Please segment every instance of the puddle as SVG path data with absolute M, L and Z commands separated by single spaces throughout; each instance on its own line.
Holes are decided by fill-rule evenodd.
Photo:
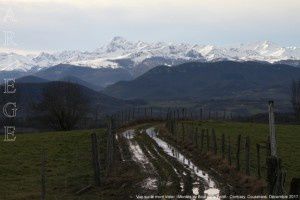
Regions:
M 194 195 L 200 195 L 202 194 L 199 194 L 200 181 L 202 185 L 203 183 L 205 189 L 204 194 L 206 195 L 206 199 L 208 200 L 212 199 L 217 200 L 221 199 L 219 198 L 220 191 L 217 187 L 216 184 L 207 173 L 197 167 L 192 161 L 188 159 L 183 155 L 175 148 L 170 145 L 161 139 L 157 137 L 158 133 L 155 132 L 154 128 L 150 128 L 146 130 L 146 133 L 156 142 L 158 146 L 162 148 L 166 154 L 175 158 L 187 168 L 194 176 L 198 177 L 194 183 L 192 184 L 194 185 L 193 190 Z
M 158 179 L 154 178 L 148 177 L 150 178 L 145 179 L 142 185 L 142 187 L 150 190 L 156 190 L 157 188 L 157 180 Z
M 139 164 L 143 169 L 143 170 L 148 173 L 151 172 L 155 173 L 154 167 L 145 154 L 137 142 L 133 140 L 135 134 L 134 130 L 128 130 L 122 133 L 122 134 L 127 140 L 129 148 L 130 153 L 131 151 L 132 156 L 132 160 Z M 156 178 L 152 178 L 148 177 L 150 178 L 145 179 L 142 184 L 142 187 L 151 190 L 156 190 L 157 188 L 157 180 Z
M 125 138 L 130 140 L 134 138 L 135 134 L 134 130 L 128 130 L 122 133 Z
M 132 154 L 132 159 L 136 162 L 140 164 L 143 168 L 144 169 L 148 168 L 147 167 L 147 165 L 152 165 L 151 163 L 140 147 L 137 142 L 132 140 L 134 138 L 135 134 L 134 130 L 128 130 L 123 133 L 123 136 L 128 139 L 129 149 Z

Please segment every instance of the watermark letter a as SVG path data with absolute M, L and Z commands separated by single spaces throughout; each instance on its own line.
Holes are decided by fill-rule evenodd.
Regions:
M 8 9 L 7 10 L 5 16 L 4 15 L 3 22 L 6 24 L 13 23 L 17 21 L 14 14 L 13 10 L 10 8 Z

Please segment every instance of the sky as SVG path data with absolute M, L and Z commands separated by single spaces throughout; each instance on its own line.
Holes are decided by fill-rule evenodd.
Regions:
M 135 41 L 140 40 L 148 42 L 162 41 L 166 42 L 223 45 L 233 45 L 268 40 L 283 46 L 300 46 L 300 0 L 294 0 L 0 0 L 0 48 L 12 48 L 30 51 L 92 50 L 107 43 L 115 36 L 120 36 Z M 8 35 L 13 43 L 6 44 Z

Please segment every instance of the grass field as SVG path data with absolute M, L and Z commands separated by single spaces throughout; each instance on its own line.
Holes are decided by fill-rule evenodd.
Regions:
M 242 135 L 242 139 L 241 146 L 242 149 L 241 154 L 241 162 L 242 170 L 245 170 L 244 159 L 245 155 L 244 151 L 245 137 L 248 136 L 250 137 L 251 155 L 250 166 L 251 174 L 255 176 L 257 173 L 256 144 L 265 142 L 267 137 L 269 133 L 269 128 L 267 124 L 247 123 L 225 122 L 184 122 L 187 124 L 186 129 L 187 134 L 190 134 L 194 129 L 197 126 L 199 130 L 207 128 L 210 129 L 214 128 L 217 136 L 218 149 L 218 153 L 221 154 L 221 136 L 223 132 L 226 136 L 226 144 L 228 141 L 228 135 L 231 138 L 232 156 L 233 165 L 235 165 L 235 161 L 237 137 L 240 133 Z M 287 171 L 287 176 L 285 189 L 288 190 L 290 182 L 293 177 L 300 177 L 300 125 L 276 125 L 276 129 L 278 150 L 278 154 L 282 161 L 284 169 Z M 266 169 L 265 168 L 266 152 L 263 148 L 261 151 L 262 171 L 262 178 L 265 178 Z M 179 125 L 179 132 L 183 131 L 182 130 L 181 125 Z M 204 150 L 206 147 L 206 140 L 204 140 Z
M 18 134 L 15 142 L 0 142 L 0 200 L 26 200 L 31 199 L 36 200 L 40 199 L 41 191 L 41 170 L 42 152 L 46 151 L 47 156 L 46 171 L 46 199 L 55 200 L 89 200 L 93 199 L 98 200 L 103 200 L 108 199 L 113 200 L 126 199 L 140 192 L 140 188 L 135 186 L 145 179 L 145 175 L 139 171 L 139 166 L 132 162 L 120 162 L 120 155 L 118 149 L 115 150 L 115 162 L 112 168 L 109 169 L 109 176 L 107 176 L 106 165 L 106 157 L 107 135 L 104 129 L 95 130 L 99 139 L 99 146 L 102 184 L 100 188 L 95 186 L 94 181 L 94 174 L 92 166 L 91 137 L 92 130 L 73 131 L 65 132 L 53 132 L 29 134 Z M 91 189 L 79 195 L 75 193 L 88 185 L 92 185 Z M 120 145 L 126 155 L 127 148 L 127 144 L 120 140 Z
M 131 162 L 126 162 L 116 167 L 118 172 L 108 179 L 100 190 L 94 187 L 89 191 L 80 196 L 76 195 L 77 191 L 94 182 L 91 155 L 91 145 L 90 136 L 91 130 L 82 131 L 60 132 L 55 132 L 17 135 L 17 141 L 8 143 L 0 141 L 0 199 L 7 200 L 36 199 L 40 199 L 41 183 L 41 161 L 43 149 L 47 152 L 46 181 L 47 199 L 76 199 L 80 200 L 89 199 L 116 199 L 125 198 L 138 191 L 135 185 L 145 178 L 139 171 L 135 163 Z M 190 124 L 190 128 L 186 127 L 186 132 L 192 133 L 193 127 L 198 126 L 200 130 L 203 128 L 214 128 L 218 139 L 218 152 L 220 152 L 221 134 L 223 133 L 231 137 L 233 165 L 235 163 L 235 146 L 238 133 L 243 135 L 242 145 L 244 142 L 245 136 L 249 134 L 251 141 L 251 174 L 256 176 L 256 153 L 255 144 L 260 143 L 265 141 L 268 134 L 268 125 L 263 124 L 220 122 L 184 122 Z M 282 159 L 283 165 L 287 172 L 287 180 L 286 189 L 288 189 L 292 177 L 300 177 L 300 126 L 296 125 L 277 125 L 276 127 L 279 155 Z M 105 165 L 106 137 L 105 130 L 101 129 L 96 131 L 100 139 L 100 153 L 101 163 Z M 165 177 L 170 176 L 160 169 L 158 164 L 158 171 Z M 264 150 L 262 153 L 262 161 L 266 160 Z M 243 150 L 240 158 L 244 157 Z M 126 144 L 121 143 L 121 146 L 126 146 Z M 261 172 L 265 173 L 265 169 Z
M 18 134 L 15 142 L 0 142 L 0 199 L 7 200 L 30 199 L 40 199 L 41 183 L 41 167 L 42 149 L 45 149 L 47 156 L 46 173 L 47 199 L 79 199 L 74 194 L 79 190 L 93 181 L 93 174 L 91 162 L 91 148 L 90 135 L 91 131 L 73 131 L 69 132 L 59 132 L 35 134 Z M 97 130 L 98 135 L 102 138 L 101 143 L 100 156 L 103 162 L 106 141 L 104 131 L 102 130 Z M 80 197 L 80 199 L 91 199 L 94 194 L 89 192 L 88 194 Z

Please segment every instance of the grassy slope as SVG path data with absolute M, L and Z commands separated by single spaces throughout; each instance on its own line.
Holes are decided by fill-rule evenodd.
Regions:
M 221 141 L 221 135 L 223 132 L 226 136 L 226 144 L 227 142 L 227 137 L 230 136 L 231 138 L 232 154 L 233 164 L 235 164 L 235 157 L 237 137 L 238 133 L 242 135 L 242 149 L 245 143 L 245 136 L 250 135 L 251 151 L 251 171 L 252 175 L 256 175 L 256 143 L 260 143 L 265 142 L 267 137 L 269 133 L 268 125 L 264 124 L 244 123 L 218 122 L 200 122 L 196 124 L 199 125 L 200 130 L 203 128 L 214 128 L 216 132 L 218 145 L 218 153 L 220 153 Z M 278 149 L 278 153 L 283 162 L 283 166 L 287 171 L 286 189 L 288 189 L 290 182 L 293 177 L 300 177 L 300 125 L 277 125 L 276 128 Z M 265 166 L 265 162 L 266 154 L 265 150 L 261 150 L 261 159 L 263 163 L 262 166 Z M 244 167 L 244 151 L 242 150 L 241 157 L 242 167 Z M 265 169 L 262 169 L 263 176 L 265 176 Z M 204 150 L 206 147 L 204 144 Z M 194 123 L 192 127 L 194 127 Z
M 16 141 L 8 143 L 1 141 L 0 146 L 0 199 L 10 200 L 25 199 L 39 199 L 40 191 L 40 166 L 42 149 L 45 148 L 47 152 L 47 168 L 46 172 L 47 180 L 47 197 L 50 199 L 77 199 L 74 193 L 83 187 L 88 185 L 93 181 L 92 177 L 93 173 L 91 163 L 91 152 L 90 135 L 91 131 L 73 131 L 71 132 L 62 132 L 35 134 L 17 135 Z M 81 196 L 81 199 L 89 199 L 93 197 L 92 193 Z M 96 132 L 103 138 L 102 143 L 105 142 L 103 129 Z M 101 145 L 101 158 L 105 157 L 104 153 L 105 145 Z

